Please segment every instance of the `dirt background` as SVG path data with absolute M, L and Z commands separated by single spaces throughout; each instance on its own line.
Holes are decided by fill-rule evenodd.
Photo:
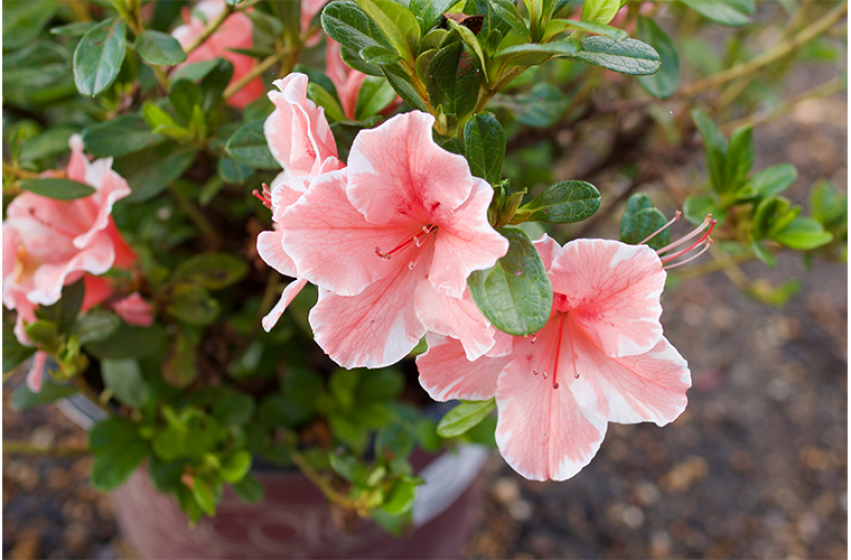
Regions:
M 847 558 L 847 264 L 815 260 L 812 272 L 807 272 L 798 256 L 785 253 L 774 271 L 757 262 L 741 267 L 751 279 L 766 278 L 776 285 L 793 276 L 803 279 L 803 289 L 783 308 L 769 307 L 742 294 L 721 272 L 692 279 L 665 293 L 663 323 L 668 337 L 690 363 L 693 379 L 687 411 L 670 426 L 611 424 L 599 454 L 581 473 L 565 483 L 530 482 L 516 475 L 494 451 L 480 480 L 484 497 L 465 556 L 474 558 Z M 3 457 L 3 556 L 7 558 L 134 558 L 117 531 L 110 498 L 94 491 L 87 482 L 89 458 L 55 458 Z M 843 94 L 802 104 L 788 116 L 756 128 L 757 169 L 788 160 L 798 167 L 800 177 L 788 195 L 803 203 L 807 188 L 821 176 L 841 186 L 847 185 L 847 102 Z M 8 385 L 3 396 L 3 434 L 40 445 L 84 445 L 85 433 L 54 407 L 20 413 L 8 408 Z M 824 75 L 799 77 L 804 89 L 822 81 Z M 699 171 L 701 155 L 696 153 L 691 172 Z M 601 233 L 612 232 L 612 222 L 601 225 Z

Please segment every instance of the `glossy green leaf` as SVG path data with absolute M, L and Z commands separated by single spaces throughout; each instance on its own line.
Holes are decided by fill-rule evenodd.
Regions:
M 188 386 L 197 378 L 198 372 L 194 347 L 182 332 L 178 332 L 178 334 L 172 338 L 171 346 L 168 352 L 166 359 L 163 363 L 162 368 L 163 377 L 172 385 L 176 387 L 181 388 Z
M 465 128 L 465 154 L 470 166 L 471 174 L 483 178 L 491 184 L 498 184 L 502 178 L 502 169 L 506 146 L 506 135 L 499 122 L 492 113 L 480 113 L 473 116 L 468 122 Z
M 115 360 L 105 359 L 100 361 L 102 377 L 106 386 L 121 403 L 132 407 L 139 408 L 146 402 L 149 396 L 149 387 L 142 375 L 141 369 L 136 359 L 129 359 Z
M 169 315 L 190 325 L 199 326 L 206 326 L 216 319 L 220 311 L 218 301 L 210 296 L 208 291 L 204 287 L 194 284 L 178 284 L 172 289 L 171 300 L 165 309 Z
M 11 399 L 11 405 L 12 409 L 20 411 L 26 410 L 65 398 L 77 393 L 78 391 L 77 387 L 73 385 L 60 385 L 53 382 L 46 376 L 43 380 L 41 390 L 37 393 L 29 390 L 25 384 L 20 385 L 13 391 Z M 4 338 L 4 351 L 6 342 Z
M 707 215 L 710 214 L 720 222 L 725 216 L 715 197 L 710 195 L 702 195 L 688 197 L 683 204 L 683 212 L 684 216 L 688 222 L 695 226 L 701 224 Z
M 425 33 L 431 29 L 440 21 L 444 14 L 452 5 L 456 3 L 455 0 L 411 0 L 409 7 L 410 11 L 418 18 L 422 24 L 422 32 Z
M 150 355 L 155 355 L 168 346 L 169 336 L 164 327 L 156 323 L 150 327 L 146 328 L 121 323 L 108 338 L 86 345 L 86 351 L 98 359 L 114 359 L 139 358 Z
M 373 20 L 392 47 L 407 60 L 412 63 L 421 37 L 421 28 L 419 23 L 412 13 L 404 6 L 391 0 L 358 0 L 358 4 L 367 15 Z
M 770 196 L 760 201 L 753 215 L 753 239 L 760 240 L 768 236 L 771 231 L 780 231 L 793 220 L 801 211 L 801 207 L 793 207 L 790 201 L 784 197 L 776 196 Z
M 240 163 L 232 158 L 220 158 L 217 163 L 217 171 L 219 176 L 225 183 L 232 184 L 242 184 L 248 179 L 256 174 L 256 170 Z
M 216 494 L 211 483 L 199 477 L 195 477 L 191 488 L 193 496 L 202 509 L 207 515 L 212 516 L 215 514 L 216 508 Z
M 50 41 L 38 40 L 15 52 L 4 54 L 2 62 L 2 79 L 4 103 L 27 109 L 38 107 L 76 95 L 76 88 L 68 63 L 68 55 L 62 47 Z
M 437 430 L 438 435 L 444 438 L 456 437 L 466 432 L 484 420 L 492 411 L 496 409 L 496 403 L 494 399 L 484 401 L 466 401 L 458 405 L 447 413 L 441 420 L 438 425 Z
M 728 149 L 727 141 L 720 130 L 706 114 L 696 109 L 691 112 L 692 118 L 697 126 L 703 139 L 710 181 L 716 191 L 720 194 L 728 192 L 724 180 L 724 173 Z
M 750 22 L 750 16 L 754 14 L 755 10 L 755 4 L 754 0 L 680 0 L 685 4 L 705 17 L 719 24 L 730 26 L 744 26 Z
M 632 38 L 616 41 L 607 37 L 597 36 L 591 36 L 581 39 L 581 49 L 577 54 L 566 57 L 573 60 L 605 68 L 619 73 L 631 75 L 648 75 L 657 72 L 661 65 L 660 56 L 651 46 Z
M 151 64 L 160 65 L 175 65 L 186 61 L 186 54 L 181 47 L 178 41 L 170 35 L 154 30 L 149 29 L 142 32 L 136 39 L 134 43 L 134 47 L 142 59 Z
M 824 230 L 822 224 L 816 220 L 811 218 L 796 216 L 793 221 L 780 231 L 771 234 L 771 238 L 781 244 L 792 249 L 804 251 L 814 249 L 831 242 L 834 239 L 832 234 Z
M 639 211 L 629 216 L 625 215 L 620 227 L 620 241 L 631 244 L 639 244 L 666 224 L 667 218 L 657 208 L 648 208 Z M 670 234 L 667 229 L 654 237 L 646 241 L 646 244 L 654 249 L 658 249 L 668 244 L 670 239 Z
M 396 51 L 380 46 L 370 46 L 360 49 L 359 54 L 360 58 L 367 64 L 371 66 L 373 65 L 382 66 L 388 65 L 400 60 L 401 56 Z
M 486 270 L 473 272 L 468 279 L 469 291 L 474 301 L 485 316 L 495 327 L 507 333 L 519 336 L 535 333 L 545 325 L 551 312 L 553 297 L 552 287 L 543 264 L 537 251 L 528 236 L 519 228 L 505 227 L 498 231 L 508 239 L 510 245 L 507 255 L 500 259 L 494 267 Z
M 371 76 L 367 76 L 364 80 L 358 93 L 355 110 L 355 120 L 361 121 L 377 114 L 391 104 L 396 97 L 396 92 L 386 79 Z
M 135 114 L 123 115 L 111 120 L 92 125 L 83 130 L 82 137 L 86 151 L 96 157 L 118 157 L 145 149 L 159 144 L 167 140 L 165 136 L 152 132 L 141 114 Z
M 51 352 L 55 352 L 58 347 L 58 329 L 54 322 L 47 320 L 37 320 L 27 324 L 24 330 L 28 338 L 39 347 Z
M 335 122 L 345 120 L 345 116 L 337 98 L 323 87 L 316 83 L 309 82 L 307 88 L 307 95 L 316 105 L 323 108 L 328 122 Z
M 280 164 L 275 160 L 270 151 L 263 130 L 264 120 L 258 120 L 241 126 L 229 139 L 225 148 L 228 154 L 237 161 L 243 164 L 256 169 L 280 169 Z
M 538 196 L 530 202 L 519 209 L 515 215 L 523 221 L 535 221 L 554 224 L 567 223 L 574 223 L 588 218 L 598 210 L 600 205 L 600 193 L 592 184 L 582 181 L 572 180 L 557 183 L 548 187 Z
M 367 75 L 380 77 L 384 76 L 381 68 L 375 64 L 367 63 L 360 54 L 347 48 L 341 48 L 340 53 L 341 57 L 346 64 L 355 70 L 359 71 Z M 392 54 L 392 51 L 385 49 L 388 52 Z M 364 49 L 359 50 L 364 52 Z
M 384 36 L 379 28 L 356 3 L 349 0 L 338 0 L 328 4 L 321 13 L 321 23 L 323 28 L 328 35 L 343 46 L 357 53 L 363 48 L 375 46 L 391 48 L 390 44 Z
M 3 325 L 2 348 L 3 372 L 6 373 L 23 362 L 35 353 L 37 349 L 31 346 L 25 346 L 19 343 L 15 335 L 11 326 Z
M 595 23 L 608 24 L 614 18 L 621 6 L 621 0 L 585 0 L 582 6 L 581 16 L 581 20 Z
M 371 402 L 382 402 L 397 398 L 403 391 L 405 387 L 405 379 L 397 370 L 385 368 L 375 371 L 366 372 L 359 378 L 354 395 L 354 402 L 358 403 Z
M 387 493 L 381 506 L 381 509 L 388 514 L 394 516 L 399 516 L 409 512 L 414 504 L 416 493 L 416 485 L 402 480 L 397 480 Z
M 79 22 L 74 22 L 64 25 L 51 28 L 49 32 L 53 35 L 73 37 L 80 37 L 84 35 L 100 22 L 86 21 L 81 21 Z
M 73 64 L 75 82 L 78 90 L 82 95 L 93 96 L 103 91 L 112 84 L 118 75 L 125 55 L 126 41 L 126 27 L 123 21 L 119 19 L 110 19 L 100 23 L 85 34 L 75 49 Z
M 92 486 L 101 491 L 108 491 L 114 489 L 124 482 L 150 453 L 150 446 L 148 440 L 142 438 L 139 434 L 138 426 L 131 421 L 120 418 L 112 418 L 95 425 L 89 433 L 89 444 L 95 454 L 95 460 L 92 467 L 91 478 Z
M 240 392 L 233 391 L 228 393 L 225 397 L 214 406 L 212 416 L 222 425 L 226 427 L 243 426 L 252 418 L 255 408 L 255 401 L 249 394 Z
M 397 64 L 386 65 L 381 67 L 383 74 L 393 88 L 405 103 L 415 109 L 428 112 L 430 108 L 420 96 L 418 91 L 413 85 L 406 71 Z
M 751 243 L 751 247 L 754 252 L 755 256 L 762 262 L 771 268 L 775 267 L 777 262 L 775 256 L 763 246 L 760 242 L 755 240 Z
M 71 331 L 71 333 L 77 336 L 80 344 L 84 345 L 102 341 L 107 339 L 114 334 L 122 322 L 115 313 L 108 310 L 95 308 L 78 317 Z
M 724 168 L 724 175 L 725 192 L 738 192 L 747 181 L 755 157 L 755 147 L 752 136 L 752 126 L 748 125 L 735 130 L 731 136 Z
M 249 474 L 244 477 L 238 482 L 231 485 L 237 496 L 245 502 L 250 503 L 259 503 L 263 500 L 264 492 L 262 484 L 254 477 Z
M 843 225 L 847 225 L 848 204 L 847 197 L 827 180 L 820 180 L 814 185 L 809 194 L 809 208 L 812 217 L 821 223 L 827 228 L 837 227 Z
M 551 37 L 563 32 L 570 30 L 578 30 L 593 33 L 619 41 L 626 38 L 630 35 L 624 30 L 604 24 L 584 21 L 556 19 L 549 22 L 545 32 L 545 37 Z
M 570 38 L 543 44 L 521 44 L 507 47 L 497 52 L 495 56 L 509 61 L 511 65 L 522 66 L 529 66 L 541 64 L 547 60 L 555 56 L 573 56 L 579 53 L 581 46 L 580 42 L 575 39 Z
M 2 22 L 3 50 L 8 51 L 23 47 L 38 37 L 45 26 L 54 16 L 60 3 L 54 0 L 28 0 L 26 1 L 4 1 L 2 9 L 3 16 Z
M 183 66 L 173 71 L 170 76 L 170 81 L 173 83 L 183 79 L 195 82 L 201 80 L 205 77 L 217 67 L 219 63 L 219 59 L 212 59 Z
M 377 457 L 386 461 L 391 461 L 398 458 L 407 458 L 413 450 L 414 444 L 414 440 L 407 428 L 403 425 L 395 422 L 380 432 L 375 444 Z
M 650 18 L 639 15 L 638 20 L 637 33 L 638 39 L 650 45 L 659 55 L 661 65 L 659 71 L 651 75 L 639 76 L 637 79 L 642 88 L 648 93 L 658 99 L 665 99 L 672 96 L 676 91 L 679 85 L 679 56 L 673 42 L 664 30 Z
M 426 87 L 432 107 L 442 106 L 444 113 L 457 115 L 459 119 L 469 114 L 475 106 L 478 98 L 479 87 L 483 79 L 483 73 L 480 67 L 477 55 L 466 45 L 459 42 L 455 42 L 439 50 L 430 61 L 428 68 L 428 78 L 426 82 Z
M 233 484 L 243 479 L 250 469 L 252 464 L 252 456 L 248 451 L 241 449 L 236 451 L 226 459 L 222 463 L 219 473 L 226 482 Z
M 122 203 L 141 202 L 149 199 L 160 193 L 173 181 L 179 178 L 193 163 L 199 151 L 197 147 L 190 145 L 182 146 L 171 141 L 116 159 L 112 168 L 126 179 L 132 191 L 130 195 L 122 199 Z
M 155 131 L 160 127 L 168 127 L 177 126 L 177 122 L 172 118 L 170 114 L 153 103 L 149 102 L 143 103 L 142 114 L 146 123 L 151 129 Z
M 510 109 L 514 114 L 516 119 L 522 124 L 538 128 L 548 127 L 558 122 L 567 107 L 569 100 L 559 89 L 547 82 L 542 82 L 537 84 L 528 92 L 511 97 L 502 95 L 496 95 L 490 105 L 497 107 L 504 107 Z
M 35 315 L 40 319 L 45 319 L 54 323 L 57 327 L 59 333 L 65 333 L 72 325 L 80 311 L 84 300 L 85 290 L 84 281 L 81 279 L 73 283 L 63 287 L 61 298 L 58 302 L 49 306 L 39 306 L 35 311 Z
M 367 468 L 354 457 L 344 454 L 333 453 L 329 455 L 331 467 L 335 472 L 346 480 L 358 486 L 365 488 L 369 487 L 368 482 L 369 474 Z
M 26 141 L 23 145 L 18 159 L 22 162 L 34 161 L 46 157 L 50 157 L 65 153 L 70 151 L 69 142 L 70 136 L 76 132 L 76 129 L 63 127 L 49 128 L 34 138 Z
M 527 25 L 523 18 L 518 14 L 516 4 L 514 0 L 491 0 L 491 6 L 495 13 L 508 25 L 522 36 L 528 39 L 532 39 Z
M 794 183 L 797 178 L 797 171 L 794 165 L 787 163 L 782 163 L 769 167 L 758 172 L 750 178 L 749 184 L 759 197 L 763 198 L 777 195 L 785 191 Z
M 89 185 L 68 179 L 54 178 L 43 178 L 41 179 L 24 179 L 19 182 L 19 186 L 24 190 L 46 197 L 62 200 L 70 200 L 79 198 L 89 196 L 95 193 L 95 189 Z

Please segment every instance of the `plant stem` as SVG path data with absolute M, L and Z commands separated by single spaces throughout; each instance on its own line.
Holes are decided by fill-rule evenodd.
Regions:
M 359 509 L 355 503 L 335 490 L 326 479 L 313 469 L 313 468 L 300 452 L 293 448 L 288 450 L 292 461 L 307 478 L 316 485 L 319 490 L 324 494 L 329 501 L 346 509 L 357 511 Z
M 845 89 L 845 85 L 844 80 L 838 78 L 829 81 L 809 90 L 794 98 L 784 102 L 771 110 L 730 122 L 722 126 L 721 129 L 724 134 L 729 134 L 738 127 L 748 124 L 757 125 L 763 124 L 786 114 L 799 104 L 809 99 L 826 97 Z
M 251 71 L 238 80 L 229 85 L 225 90 L 223 94 L 223 99 L 228 99 L 252 80 L 262 74 L 276 63 L 282 58 L 282 53 L 271 55 L 254 66 Z
M 193 40 L 183 51 L 188 55 L 202 44 L 222 25 L 227 18 L 235 9 L 231 6 L 226 4 L 223 9 L 215 19 L 211 22 L 209 22 L 207 26 L 200 35 Z
M 2 172 L 14 175 L 18 178 L 23 179 L 38 179 L 40 174 L 33 172 L 28 171 L 15 167 L 14 167 L 6 162 L 2 162 Z
M 54 457 L 58 458 L 65 457 L 71 457 L 91 454 L 91 450 L 87 447 L 53 446 L 55 447 L 42 447 L 36 446 L 24 441 L 4 439 L 2 445 L 2 450 L 4 454 L 30 455 L 46 457 Z
M 99 394 L 90 386 L 82 375 L 77 375 L 72 378 L 72 381 L 82 394 L 88 398 L 93 403 L 107 413 L 108 416 L 114 416 L 113 411 L 107 406 L 101 403 Z

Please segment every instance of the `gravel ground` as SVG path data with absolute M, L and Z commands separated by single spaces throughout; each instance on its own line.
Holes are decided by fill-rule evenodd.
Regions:
M 803 290 L 784 308 L 773 308 L 747 298 L 720 273 L 690 280 L 665 294 L 663 320 L 668 338 L 690 362 L 694 382 L 687 411 L 671 426 L 612 425 L 598 456 L 577 477 L 562 483 L 532 483 L 517 476 L 494 452 L 480 480 L 486 496 L 466 553 L 468 558 L 847 558 L 847 265 L 818 262 L 808 274 L 797 257 L 783 254 L 774 272 L 755 262 L 742 268 L 752 278 L 764 277 L 776 283 L 793 275 L 804 280 Z M 3 457 L 3 555 L 7 558 L 126 558 L 135 556 L 117 533 L 110 499 L 95 492 L 85 480 L 91 461 L 86 458 Z M 757 169 L 785 160 L 797 165 L 801 176 L 789 196 L 801 202 L 805 188 L 820 176 L 846 185 L 846 103 L 842 97 L 805 103 L 789 117 L 757 129 Z M 19 413 L 8 408 L 9 389 L 3 394 L 3 434 L 39 445 L 81 445 L 86 435 L 54 407 Z

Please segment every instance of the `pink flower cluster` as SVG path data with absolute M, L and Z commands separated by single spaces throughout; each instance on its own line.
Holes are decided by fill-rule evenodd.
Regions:
M 27 192 L 20 194 L 8 206 L 6 219 L 3 224 L 3 303 L 8 309 L 17 311 L 15 335 L 22 344 L 32 345 L 24 330 L 25 324 L 36 320 L 35 309 L 40 305 L 51 305 L 59 301 L 63 287 L 82 278 L 85 286 L 85 296 L 82 306 L 84 312 L 113 297 L 113 289 L 105 278 L 99 277 L 113 267 L 130 268 L 137 258 L 118 231 L 111 217 L 112 208 L 116 201 L 130 194 L 130 189 L 125 180 L 111 169 L 111 158 L 89 162 L 83 152 L 83 142 L 77 134 L 69 141 L 72 153 L 65 175 L 68 179 L 89 185 L 96 190 L 92 195 L 72 200 L 59 200 Z M 128 323 L 149 326 L 153 319 L 151 306 L 135 294 L 114 302 L 115 312 Z M 46 357 L 43 352 L 38 352 L 28 379 L 29 388 L 37 392 L 40 388 L 42 371 Z M 43 176 L 54 177 L 61 174 L 49 170 Z
M 490 226 L 486 214 L 494 192 L 488 183 L 471 175 L 466 159 L 437 147 L 432 138 L 433 117 L 416 111 L 400 115 L 356 136 L 345 167 L 337 157 L 336 145 L 322 110 L 306 98 L 307 76 L 294 74 L 274 83 L 282 91 L 269 94 L 276 108 L 264 125 L 270 150 L 285 170 L 260 197 L 272 210 L 275 229 L 258 236 L 258 253 L 280 273 L 294 278 L 262 325 L 269 331 L 307 281 L 319 286 L 319 301 L 308 316 L 317 342 L 333 360 L 345 367 L 383 367 L 404 358 L 425 334 L 430 350 L 417 359 L 422 384 L 435 400 L 496 398 L 499 417 L 496 437 L 500 451 L 514 469 L 529 478 L 563 480 L 575 474 L 592 459 L 603 439 L 608 421 L 669 423 L 683 411 L 691 377 L 685 361 L 662 335 L 660 297 L 666 276 L 661 258 L 647 246 L 600 240 L 576 240 L 562 247 L 546 236 L 535 242 L 555 291 L 549 323 L 533 337 L 512 337 L 493 328 L 477 308 L 465 287 L 471 272 L 489 268 L 508 251 L 508 242 Z

